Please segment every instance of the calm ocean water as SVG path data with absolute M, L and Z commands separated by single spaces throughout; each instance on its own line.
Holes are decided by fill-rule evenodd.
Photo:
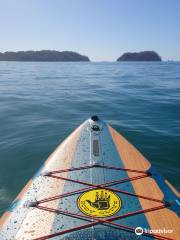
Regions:
M 97 114 L 103 119 L 107 121 L 136 146 L 159 170 L 170 182 L 180 189 L 180 181 L 178 177 L 180 173 L 179 163 L 180 157 L 180 63 L 176 62 L 156 63 L 64 63 L 50 63 L 0 62 L 0 214 L 4 211 L 24 185 L 58 144 L 77 126 L 93 114 Z

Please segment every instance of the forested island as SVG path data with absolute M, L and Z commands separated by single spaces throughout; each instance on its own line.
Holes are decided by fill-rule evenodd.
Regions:
M 69 51 L 63 51 L 61 52 L 53 50 L 42 50 L 40 51 L 22 51 L 12 52 L 8 51 L 3 53 L 0 52 L 0 61 L 41 61 L 46 62 L 50 61 L 55 62 L 71 62 L 86 61 L 90 61 L 90 59 L 88 57 L 75 52 Z
M 144 51 L 140 52 L 127 52 L 122 55 L 122 56 L 117 59 L 117 61 L 161 61 L 161 58 L 156 52 L 152 51 Z

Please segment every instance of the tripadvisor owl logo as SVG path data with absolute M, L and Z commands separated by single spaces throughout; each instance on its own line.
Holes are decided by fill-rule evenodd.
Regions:
M 94 189 L 89 191 L 88 191 L 80 195 L 78 199 L 78 207 L 84 214 L 96 217 L 102 217 L 100 218 L 111 216 L 117 213 L 120 209 L 122 205 L 122 202 L 119 196 L 113 192 L 105 189 Z

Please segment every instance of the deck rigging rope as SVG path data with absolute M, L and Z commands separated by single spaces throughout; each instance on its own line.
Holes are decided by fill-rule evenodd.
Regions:
M 73 183 L 81 184 L 87 186 L 87 187 L 72 191 L 59 195 L 39 200 L 30 204 L 30 207 L 35 207 L 44 211 L 54 212 L 53 213 L 65 215 L 75 218 L 79 218 L 89 222 L 89 223 L 58 232 L 44 236 L 33 239 L 34 240 L 44 240 L 72 232 L 78 231 L 84 229 L 100 224 L 103 224 L 120 229 L 121 230 L 130 232 L 135 234 L 135 228 L 113 222 L 113 221 L 136 215 L 145 213 L 159 210 L 170 206 L 171 204 L 167 202 L 149 197 L 140 195 L 110 187 L 110 186 L 115 185 L 129 181 L 133 181 L 139 179 L 151 176 L 151 173 L 132 169 L 122 168 L 117 167 L 113 166 L 100 165 L 94 164 L 94 165 L 75 168 L 71 168 L 57 171 L 52 171 L 43 175 L 45 176 L 62 180 L 69 181 Z M 81 193 L 91 189 L 101 188 L 131 196 L 140 198 L 159 203 L 161 203 L 159 206 L 127 213 L 122 215 L 108 218 L 105 221 L 104 219 L 80 214 L 73 213 L 60 209 L 56 209 L 45 207 L 39 204 L 63 198 L 69 196 Z M 111 169 L 129 172 L 141 173 L 141 175 L 133 177 L 121 179 L 100 184 L 94 184 L 68 178 L 57 176 L 55 174 L 86 169 L 95 168 L 102 168 Z M 149 233 L 143 232 L 142 235 L 152 238 L 162 240 L 173 240 L 173 239 L 158 235 Z

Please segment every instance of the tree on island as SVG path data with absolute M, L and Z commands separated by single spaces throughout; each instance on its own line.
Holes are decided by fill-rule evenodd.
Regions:
M 134 53 L 127 52 L 122 55 L 122 56 L 117 59 L 117 61 L 161 61 L 161 58 L 156 52 L 152 51 L 144 51 L 140 52 L 132 52 Z
M 0 53 L 0 61 L 53 61 L 57 62 L 60 61 L 64 62 L 69 61 L 90 61 L 88 57 L 86 56 L 81 55 L 78 53 L 70 51 L 63 51 L 61 52 L 53 50 L 42 50 L 40 51 L 26 51 L 10 52 Z

